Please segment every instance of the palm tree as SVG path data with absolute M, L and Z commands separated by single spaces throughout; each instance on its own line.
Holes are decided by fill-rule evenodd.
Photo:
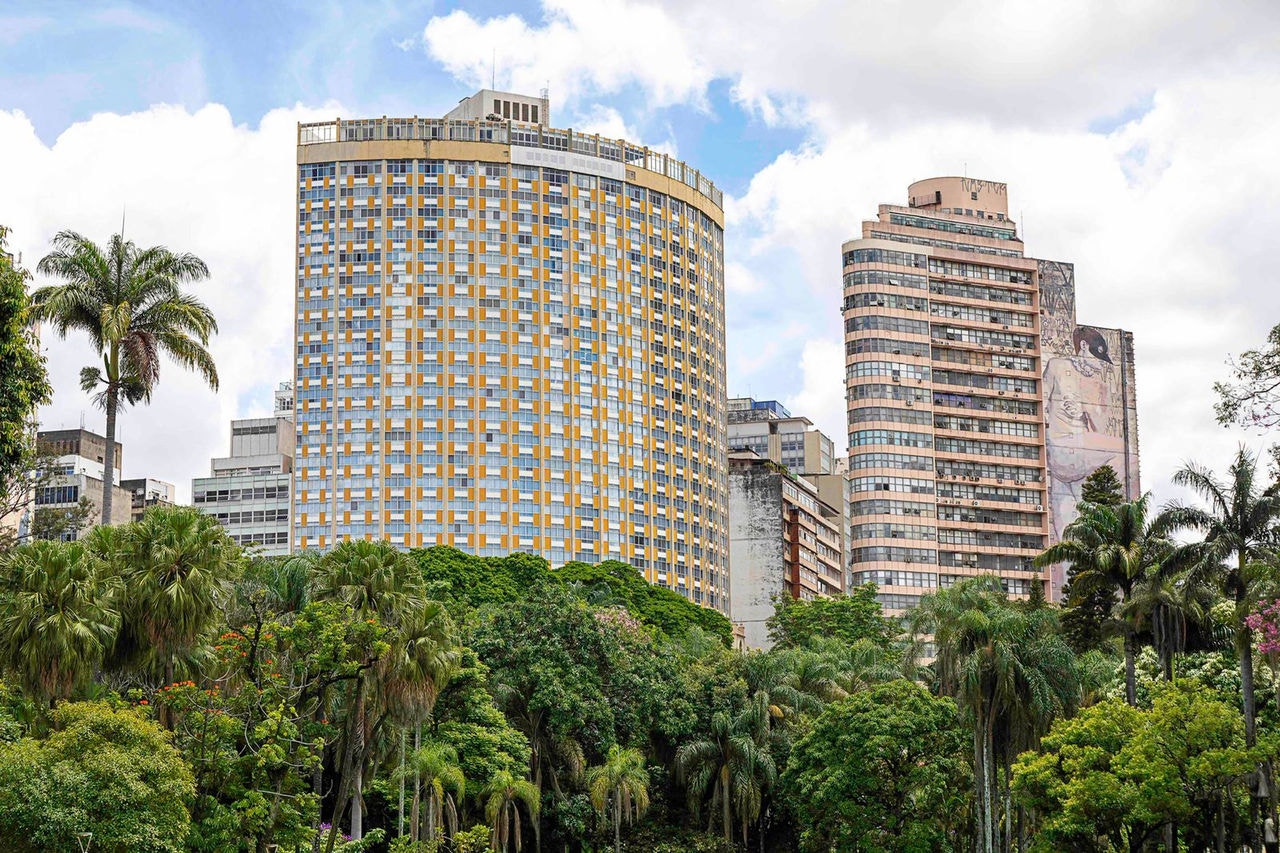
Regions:
M 338 790 L 330 823 L 339 826 L 349 804 L 351 811 L 350 833 L 354 840 L 363 836 L 363 769 L 369 753 L 369 740 L 375 727 L 370 708 L 371 697 L 376 703 L 380 680 L 373 676 L 377 673 L 394 676 L 389 684 L 397 701 L 431 703 L 444 683 L 433 681 L 429 686 L 413 683 L 414 674 L 426 673 L 438 653 L 431 637 L 452 629 L 446 613 L 438 611 L 434 622 L 423 616 L 426 605 L 421 574 L 408 556 L 385 541 L 350 540 L 342 543 L 315 561 L 311 592 L 313 599 L 335 601 L 346 605 L 361 619 L 375 619 L 393 630 L 391 648 L 356 678 L 348 704 L 339 771 Z M 421 643 L 410 640 L 408 630 L 418 623 Z M 327 849 L 331 851 L 337 834 L 329 837 Z
M 521 805 L 531 821 L 537 821 L 540 809 L 540 795 L 537 787 L 529 781 L 516 779 L 509 771 L 503 770 L 497 773 L 480 794 L 485 800 L 485 816 L 491 827 L 491 847 L 506 853 L 512 847 L 518 853 L 522 848 L 520 809 Z
M 119 627 L 118 581 L 103 572 L 100 562 L 82 543 L 39 541 L 19 546 L 0 557 L 0 650 L 7 668 L 17 673 L 26 691 L 47 701 L 52 709 L 59 700 L 68 699 L 77 685 L 89 677 L 102 660 Z
M 121 403 L 130 405 L 149 401 L 159 376 L 162 353 L 201 376 L 214 391 L 218 386 L 217 368 L 206 346 L 218 327 L 211 310 L 182 287 L 209 277 L 206 264 L 192 253 L 174 253 L 161 245 L 143 249 L 115 234 L 105 248 L 74 231 L 61 231 L 52 239 L 52 251 L 38 262 L 37 271 L 63 281 L 32 293 L 33 319 L 48 322 L 63 339 L 71 329 L 85 332 L 104 365 L 82 368 L 81 385 L 86 392 L 98 391 L 96 400 L 107 412 L 101 523 L 111 524 L 114 479 L 116 422 Z
M 935 666 L 938 692 L 955 698 L 973 725 L 976 811 L 978 815 L 979 849 L 988 853 L 1007 847 L 1001 841 L 1000 810 L 1004 812 L 1006 842 L 1011 841 L 1013 816 L 1008 785 L 1012 760 L 1017 753 L 1033 746 L 1057 715 L 1073 711 L 1079 692 L 1073 656 L 1063 640 L 1054 609 L 1012 607 L 997 576 L 980 576 L 924 597 L 912 616 L 914 633 L 933 636 L 937 651 Z
M 1033 562 L 1040 567 L 1065 562 L 1073 564 L 1073 590 L 1082 596 L 1099 589 L 1119 593 L 1118 612 L 1133 614 L 1130 601 L 1135 588 L 1160 561 L 1170 553 L 1172 547 L 1161 526 L 1148 518 L 1149 493 L 1133 501 L 1112 505 L 1081 503 L 1079 516 L 1066 527 L 1062 540 L 1041 553 Z M 1122 633 L 1124 646 L 1126 697 L 1128 704 L 1136 705 L 1135 647 L 1137 634 L 1132 620 L 1118 619 L 1116 623 Z
M 591 768 L 587 774 L 587 787 L 591 803 L 603 817 L 608 806 L 612 804 L 612 820 L 615 840 L 614 849 L 616 853 L 621 852 L 620 829 L 624 819 L 629 823 L 638 819 L 648 809 L 649 801 L 648 792 L 649 778 L 642 753 L 637 749 L 610 746 L 604 764 Z
M 1210 470 L 1193 462 L 1186 465 L 1174 475 L 1173 483 L 1192 490 L 1208 503 L 1208 508 L 1173 502 L 1164 510 L 1163 520 L 1172 529 L 1182 528 L 1197 531 L 1204 536 L 1192 574 L 1215 585 L 1235 605 L 1236 645 L 1242 680 L 1242 698 L 1247 744 L 1251 747 L 1256 744 L 1256 704 L 1253 681 L 1252 632 L 1244 620 L 1276 574 L 1277 521 L 1280 517 L 1280 498 L 1273 489 L 1261 490 L 1257 475 L 1257 458 L 1241 446 L 1228 470 L 1228 480 L 1225 484 Z
M 709 737 L 684 744 L 676 751 L 676 766 L 678 778 L 687 788 L 690 809 L 697 816 L 703 801 L 709 798 L 710 814 L 708 832 L 714 822 L 714 816 L 719 810 L 726 847 L 731 844 L 731 835 L 735 812 L 740 822 L 745 843 L 749 824 L 759 818 L 764 797 L 777 779 L 776 767 L 768 748 L 768 722 L 773 713 L 763 692 L 757 692 L 744 710 L 734 719 L 721 710 L 712 715 Z
M 1189 643 L 1204 642 L 1207 629 L 1211 629 L 1210 611 L 1215 601 L 1213 590 L 1196 574 L 1189 571 L 1185 564 L 1188 559 L 1196 559 L 1199 549 L 1194 546 L 1175 547 L 1163 563 L 1150 567 L 1133 589 L 1130 599 L 1121 609 L 1120 617 L 1136 631 L 1149 632 L 1162 676 L 1168 683 L 1174 680 L 1174 657 L 1187 651 Z
M 100 534 L 95 541 L 114 539 L 119 549 L 116 560 L 125 591 L 124 618 L 134 638 L 141 642 L 144 661 L 160 667 L 164 684 L 173 684 L 178 663 L 191 661 L 221 622 L 232 596 L 234 582 L 240 569 L 240 551 L 216 519 L 190 507 L 157 507 L 116 534 Z M 161 704 L 161 721 L 168 721 L 167 708 Z
M 457 802 L 465 796 L 466 782 L 456 749 L 447 743 L 428 742 L 412 752 L 406 765 L 398 774 L 402 779 L 413 777 L 415 785 L 410 816 L 410 837 L 413 842 L 424 841 L 429 843 L 436 841 L 443 826 L 449 836 L 456 834 L 458 821 Z M 421 813 L 422 792 L 427 793 L 425 814 Z

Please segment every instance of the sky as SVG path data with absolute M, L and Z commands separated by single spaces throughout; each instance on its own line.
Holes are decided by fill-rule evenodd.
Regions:
M 713 179 L 726 195 L 726 290 L 729 393 L 782 401 L 845 444 L 840 247 L 882 203 L 905 203 L 907 184 L 929 176 L 961 174 L 1005 183 L 1030 256 L 1075 262 L 1080 322 L 1130 329 L 1135 337 L 1143 485 L 1161 501 L 1178 496 L 1170 477 L 1189 458 L 1222 470 L 1240 442 L 1259 449 L 1277 438 L 1225 429 L 1214 422 L 1212 383 L 1227 376 L 1227 355 L 1261 343 L 1280 315 L 1275 235 L 1280 234 L 1280 4 L 1269 2 L 922 0 L 907 4 L 857 0 L 694 2 L 687 0 L 549 0 L 545 2 L 69 3 L 8 0 L 0 9 L 0 223 L 12 229 L 10 245 L 32 269 L 57 231 L 70 228 L 101 242 L 121 228 L 137 243 L 195 252 L 213 272 L 199 290 L 221 325 L 212 348 L 223 380 L 217 394 L 168 364 L 151 405 L 129 410 L 119 420 L 125 476 L 170 480 L 184 499 L 212 456 L 226 455 L 230 419 L 268 413 L 273 386 L 292 375 L 295 126 L 298 121 L 389 115 L 438 116 L 483 85 L 530 93 L 549 88 L 553 125 L 621 137 L 674 153 Z M 101 429 L 103 416 L 78 389 L 78 369 L 95 361 L 83 338 L 44 336 L 56 398 L 40 412 L 44 426 Z

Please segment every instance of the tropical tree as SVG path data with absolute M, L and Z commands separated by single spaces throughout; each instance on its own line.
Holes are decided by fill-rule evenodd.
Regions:
M 221 621 L 234 593 L 234 582 L 240 570 L 240 551 L 216 519 L 190 507 L 159 507 L 149 510 L 140 520 L 111 533 L 95 531 L 90 541 L 107 559 L 113 559 L 124 586 L 123 614 L 129 641 L 136 644 L 134 649 L 116 649 L 132 656 L 146 667 L 159 667 L 164 685 L 173 684 L 177 667 L 194 659 Z M 168 722 L 167 710 L 161 705 L 161 722 Z
M 436 842 L 442 829 L 450 836 L 457 832 L 458 824 L 457 803 L 465 796 L 466 780 L 460 765 L 457 751 L 450 743 L 429 741 L 412 752 L 405 766 L 398 775 L 403 779 L 413 778 L 415 786 L 412 801 L 410 824 L 410 837 L 412 841 Z M 422 804 L 424 790 L 426 795 L 424 810 Z
M 686 788 L 691 811 L 697 816 L 705 800 L 709 806 L 708 832 L 719 812 L 725 845 L 731 844 L 733 822 L 736 816 L 746 843 L 748 825 L 759 818 L 765 796 L 777 779 L 776 766 L 768 747 L 769 720 L 772 712 L 766 694 L 758 691 L 736 718 L 721 710 L 712 715 L 709 736 L 683 744 L 677 751 L 675 761 L 678 778 Z
M 1119 612 L 1137 616 L 1129 605 L 1134 589 L 1170 552 L 1172 547 L 1161 527 L 1148 517 L 1149 494 L 1114 506 L 1082 503 L 1079 508 L 1080 514 L 1064 531 L 1063 539 L 1039 555 L 1034 562 L 1041 567 L 1064 562 L 1070 563 L 1074 571 L 1072 583 L 1076 593 L 1087 595 L 1096 589 L 1119 595 Z M 1133 619 L 1116 621 L 1123 636 L 1125 663 L 1126 697 L 1130 705 L 1136 704 L 1136 687 L 1134 661 L 1137 633 Z
M 522 848 L 521 816 L 520 812 L 521 806 L 531 821 L 536 822 L 540 811 L 540 792 L 533 783 L 515 778 L 512 774 L 506 771 L 499 771 L 480 794 L 485 802 L 485 816 L 491 828 L 491 847 L 504 853 L 511 849 L 518 853 Z
M 102 367 L 88 366 L 81 370 L 81 388 L 87 392 L 97 392 L 96 399 L 106 412 L 102 524 L 111 524 L 117 417 L 121 404 L 133 405 L 149 401 L 159 377 L 162 353 L 200 376 L 216 391 L 219 377 L 212 357 L 206 347 L 218 327 L 210 309 L 183 288 L 209 277 L 206 263 L 191 253 L 176 253 L 162 246 L 141 249 L 118 233 L 103 248 L 75 231 L 61 231 L 52 239 L 52 251 L 37 264 L 37 272 L 63 281 L 37 290 L 32 294 L 33 317 L 49 323 L 63 339 L 72 329 L 84 332 L 102 361 Z
M 1078 654 L 1105 647 L 1104 627 L 1110 623 L 1115 602 L 1115 591 L 1096 584 L 1085 590 L 1078 590 L 1074 584 L 1075 566 L 1067 566 L 1066 581 L 1061 591 L 1063 632 L 1070 646 Z M 1084 479 L 1081 489 L 1081 502 L 1096 505 L 1117 506 L 1126 500 L 1122 485 L 1112 465 L 1103 465 Z
M 0 556 L 0 648 L 6 668 L 17 673 L 24 688 L 52 706 L 71 695 L 76 686 L 86 681 L 103 659 L 119 628 L 118 579 L 105 575 L 100 562 L 82 543 L 39 541 L 19 546 Z
M 1253 674 L 1253 632 L 1245 620 L 1264 593 L 1271 587 L 1276 575 L 1277 521 L 1280 517 L 1280 496 L 1270 489 L 1264 489 L 1258 479 L 1257 458 L 1241 446 L 1228 470 L 1227 481 L 1223 482 L 1210 470 L 1193 462 L 1186 465 L 1173 476 L 1174 483 L 1192 490 L 1208 504 L 1208 508 L 1177 502 L 1171 503 L 1163 512 L 1164 521 L 1169 527 L 1198 531 L 1204 538 L 1192 571 L 1193 576 L 1213 584 L 1235 607 L 1236 646 L 1242 681 L 1242 700 L 1247 743 L 1251 748 L 1256 742 L 1256 705 Z
M 1008 785 L 1013 756 L 1034 744 L 1055 718 L 1073 710 L 1079 693 L 1074 657 L 1063 640 L 1054 608 L 1029 608 L 1011 606 L 996 576 L 980 576 L 924 597 L 912 616 L 913 630 L 919 635 L 933 635 L 937 650 L 935 665 L 938 692 L 955 697 L 972 725 L 976 809 L 980 851 L 987 853 L 1006 848 L 1013 833 L 1013 814 Z M 1003 842 L 1000 816 L 1004 815 Z
M 589 769 L 586 778 L 588 793 L 592 804 L 603 818 L 611 805 L 615 853 L 621 853 L 621 825 L 624 820 L 630 823 L 638 819 L 649 807 L 649 777 L 643 754 L 638 750 L 615 745 L 610 748 L 603 764 Z

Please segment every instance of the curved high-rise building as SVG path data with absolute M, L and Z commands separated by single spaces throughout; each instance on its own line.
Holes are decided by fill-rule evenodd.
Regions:
M 552 561 L 620 559 L 705 606 L 727 608 L 727 499 L 722 196 L 707 178 L 678 160 L 636 145 L 547 127 L 547 101 L 485 90 L 441 118 L 344 120 L 300 125 L 297 150 L 296 457 L 293 547 L 327 547 L 346 538 L 385 538 L 402 548 L 446 544 L 480 555 L 536 553 Z

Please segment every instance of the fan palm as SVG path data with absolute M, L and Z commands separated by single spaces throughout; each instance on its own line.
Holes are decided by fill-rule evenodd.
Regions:
M 197 655 L 213 630 L 221 624 L 240 565 L 240 551 L 216 519 L 189 507 L 156 507 L 114 536 L 118 549 L 118 568 L 124 585 L 126 601 L 124 616 L 134 637 L 142 643 L 143 661 L 160 666 L 164 684 L 174 683 L 176 665 Z M 162 719 L 167 720 L 165 706 L 161 706 Z
M 1062 540 L 1046 549 L 1033 562 L 1040 567 L 1065 562 L 1073 565 L 1073 590 L 1083 596 L 1099 589 L 1119 595 L 1118 613 L 1136 615 L 1129 604 L 1135 588 L 1160 561 L 1170 553 L 1172 547 L 1161 527 L 1148 517 L 1149 493 L 1133 501 L 1112 505 L 1081 503 L 1079 516 L 1065 529 Z M 1136 705 L 1135 647 L 1137 634 L 1132 618 L 1115 621 L 1124 640 L 1126 698 L 1129 705 Z
M 1193 577 L 1212 583 L 1235 605 L 1236 643 L 1242 682 L 1242 701 L 1248 746 L 1256 744 L 1256 704 L 1253 681 L 1252 632 L 1244 619 L 1276 578 L 1277 522 L 1280 518 L 1280 497 L 1272 489 L 1261 489 L 1257 474 L 1257 458 L 1242 447 L 1228 469 L 1227 481 L 1223 482 L 1211 470 L 1190 462 L 1174 475 L 1173 483 L 1192 490 L 1208 504 L 1208 508 L 1175 502 L 1167 506 L 1161 517 L 1170 527 L 1197 531 L 1205 537 L 1199 545 L 1198 560 L 1190 571 Z
M 4 594 L 0 601 L 0 650 L 7 668 L 16 673 L 25 689 L 53 705 L 69 697 L 76 686 L 86 680 L 101 661 L 119 626 L 118 580 L 105 574 L 98 559 L 80 542 L 37 541 L 17 547 L 0 557 L 0 587 Z
M 649 779 L 643 755 L 639 750 L 614 745 L 609 748 L 604 764 L 591 768 L 587 774 L 587 789 L 592 804 L 603 817 L 608 806 L 612 806 L 612 820 L 616 853 L 621 851 L 621 825 L 624 820 L 630 823 L 637 819 L 648 809 L 649 801 L 648 793 Z
M 107 413 L 101 523 L 112 523 L 116 423 L 120 406 L 149 401 L 159 377 L 162 353 L 201 376 L 212 389 L 218 389 L 218 373 L 206 346 L 218 327 L 211 310 L 182 287 L 209 277 L 207 265 L 192 253 L 175 253 L 160 245 L 143 249 L 115 234 L 104 248 L 74 231 L 61 231 L 52 239 L 52 251 L 37 264 L 39 273 L 61 279 L 63 283 L 40 288 L 32 294 L 33 318 L 47 323 L 64 339 L 71 329 L 85 332 L 103 365 L 82 368 L 81 385 L 86 392 L 97 392 L 96 400 Z
M 480 794 L 485 801 L 485 817 L 491 828 L 491 847 L 504 853 L 512 849 L 518 853 L 522 848 L 521 818 L 520 813 L 521 806 L 531 821 L 537 821 L 540 810 L 539 789 L 531 782 L 517 779 L 508 771 L 503 770 L 498 772 Z

